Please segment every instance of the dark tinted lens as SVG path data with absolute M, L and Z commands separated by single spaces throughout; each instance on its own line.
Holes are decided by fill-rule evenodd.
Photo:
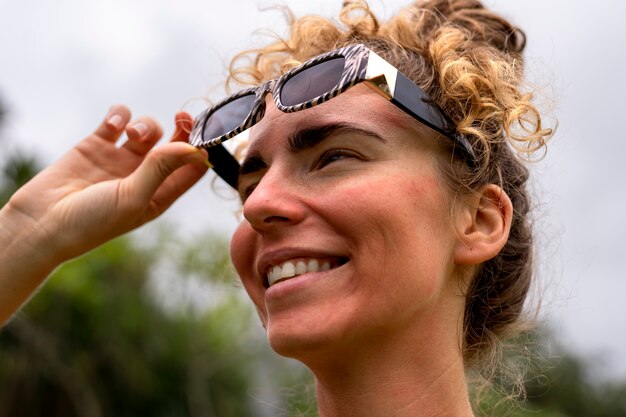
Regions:
M 291 77 L 283 84 L 280 96 L 281 103 L 286 106 L 291 106 L 303 103 L 311 100 L 333 89 L 339 82 L 343 71 L 345 60 L 342 56 L 341 57 L 328 60 L 307 68 L 295 74 Z
M 254 106 L 256 96 L 252 93 L 238 98 L 229 102 L 225 105 L 219 108 L 211 114 L 205 124 L 203 132 L 203 140 L 210 140 L 226 134 L 237 127 L 242 124 Z

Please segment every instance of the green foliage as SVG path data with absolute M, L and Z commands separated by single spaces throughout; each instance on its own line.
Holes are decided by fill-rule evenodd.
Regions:
M 576 356 L 572 353 L 559 349 L 558 356 L 552 359 L 549 364 L 541 370 L 542 377 L 535 376 L 531 383 L 527 384 L 527 392 L 531 410 L 543 410 L 550 415 L 562 415 L 570 417 L 626 417 L 626 382 L 608 381 L 594 377 L 590 372 L 594 367 L 594 363 Z
M 608 381 L 593 375 L 592 370 L 598 365 L 588 359 L 582 359 L 553 340 L 549 331 L 542 328 L 522 335 L 513 341 L 505 356 L 505 364 L 512 365 L 512 372 L 507 371 L 497 374 L 490 389 L 480 396 L 481 403 L 476 415 L 483 417 L 497 416 L 527 417 L 626 417 L 626 381 Z M 512 383 L 511 375 L 520 377 L 524 395 L 524 402 L 510 395 Z
M 14 192 L 31 178 L 40 170 L 37 162 L 35 158 L 19 153 L 18 153 L 7 158 L 1 166 L 2 171 L 2 175 L 0 178 L 0 207 L 6 203 Z
M 120 238 L 83 257 L 61 267 L 39 293 L 0 335 L 0 384 L 11 389 L 0 389 L 0 415 L 96 416 L 101 415 L 118 415 L 185 416 L 189 415 L 250 416 L 251 407 L 246 394 L 250 356 L 243 348 L 242 343 L 249 329 L 249 312 L 234 297 L 207 314 L 192 316 L 169 313 L 159 306 L 147 291 L 152 254 L 134 247 L 129 238 Z

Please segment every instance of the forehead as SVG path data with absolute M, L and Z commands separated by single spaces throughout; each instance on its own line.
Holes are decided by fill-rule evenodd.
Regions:
M 305 110 L 291 113 L 284 113 L 276 108 L 270 94 L 266 98 L 266 112 L 262 120 L 250 130 L 248 145 L 248 152 L 260 151 L 273 143 L 282 141 L 289 135 L 300 130 L 331 124 L 343 123 L 367 130 L 384 137 L 409 134 L 420 136 L 435 136 L 434 132 L 411 117 L 366 86 L 361 84 L 321 104 Z

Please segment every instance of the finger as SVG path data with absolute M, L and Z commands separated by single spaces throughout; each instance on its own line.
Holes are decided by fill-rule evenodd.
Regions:
M 193 120 L 192 116 L 188 113 L 184 112 L 178 112 L 175 117 L 175 131 L 170 140 L 172 142 L 180 141 L 181 142 L 187 142 L 193 125 Z
M 128 139 L 122 147 L 134 153 L 142 156 L 148 153 L 162 136 L 163 130 L 157 121 L 149 117 L 143 116 L 134 121 L 125 128 Z
M 207 157 L 206 151 L 181 142 L 174 142 L 159 147 L 149 153 L 137 169 L 129 176 L 124 181 L 124 194 L 123 198 L 127 198 L 129 202 L 133 201 L 139 204 L 145 204 L 150 201 L 164 181 L 178 169 L 184 165 L 193 163 L 204 166 L 204 162 Z
M 208 168 L 203 164 L 188 164 L 174 171 L 163 183 L 152 198 L 154 204 L 152 213 L 148 213 L 148 220 L 151 220 L 161 214 L 168 208 L 181 196 L 187 191 L 207 172 Z
M 120 105 L 115 105 L 110 108 L 108 113 L 102 122 L 94 132 L 94 135 L 109 142 L 116 142 L 124 131 L 124 129 L 131 117 L 131 112 L 126 106 Z

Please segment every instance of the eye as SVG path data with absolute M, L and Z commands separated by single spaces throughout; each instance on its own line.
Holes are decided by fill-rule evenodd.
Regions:
M 330 149 L 324 152 L 320 156 L 315 162 L 313 166 L 314 169 L 320 169 L 332 163 L 342 160 L 355 158 L 360 159 L 364 159 L 363 156 L 352 150 L 344 149 L 336 149 Z

